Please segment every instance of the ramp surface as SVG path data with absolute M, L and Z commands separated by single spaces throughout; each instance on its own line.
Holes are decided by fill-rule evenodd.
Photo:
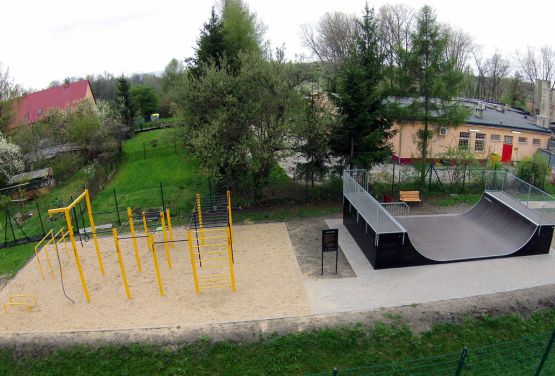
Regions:
M 430 260 L 442 262 L 468 259 L 497 257 L 509 255 L 521 249 L 533 237 L 540 222 L 540 215 L 529 209 L 523 204 L 503 192 L 486 192 L 478 204 L 465 213 L 457 215 L 423 216 L 405 217 L 403 223 L 407 231 L 411 243 L 419 253 Z

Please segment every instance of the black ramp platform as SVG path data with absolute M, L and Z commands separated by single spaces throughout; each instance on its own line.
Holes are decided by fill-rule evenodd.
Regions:
M 503 192 L 495 191 L 486 191 L 478 204 L 463 214 L 451 215 L 412 216 L 397 218 L 407 232 L 397 233 L 377 234 L 364 220 L 361 216 L 353 217 L 353 207 L 346 198 L 344 208 L 344 223 L 351 233 L 369 260 L 376 269 L 385 268 L 460 261 L 500 257 L 519 256 L 548 253 L 553 233 L 553 224 L 522 203 Z

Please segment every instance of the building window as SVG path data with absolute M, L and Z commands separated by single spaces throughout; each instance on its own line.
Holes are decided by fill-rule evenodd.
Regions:
M 500 142 L 501 140 L 501 139 L 500 135 L 496 134 L 491 134 L 491 141 L 494 142 Z
M 525 137 L 518 137 L 518 143 L 521 144 L 526 144 L 527 142 L 527 138 Z
M 474 150 L 477 151 L 484 151 L 485 147 L 485 134 L 481 133 L 476 133 L 475 139 Z
M 513 142 L 513 136 L 504 136 L 504 144 L 511 144 L 512 146 Z
M 463 148 L 467 149 L 469 145 L 470 133 L 468 132 L 460 132 L 459 137 L 459 148 Z
M 533 141 L 533 145 L 540 146 L 541 146 L 541 139 L 534 138 Z

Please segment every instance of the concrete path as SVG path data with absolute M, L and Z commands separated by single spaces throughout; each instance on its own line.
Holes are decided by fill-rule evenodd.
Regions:
M 355 278 L 303 280 L 314 314 L 363 310 L 423 303 L 495 293 L 546 285 L 555 284 L 555 251 L 553 250 L 547 255 L 531 256 L 413 267 L 379 270 L 375 271 L 340 220 L 326 220 L 329 228 L 339 228 L 339 244 L 356 274 Z

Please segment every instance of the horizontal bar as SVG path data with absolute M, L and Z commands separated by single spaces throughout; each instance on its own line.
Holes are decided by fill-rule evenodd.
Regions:
M 196 259 L 196 261 L 200 261 L 202 262 L 209 261 L 224 260 L 228 260 L 228 258 L 198 258 L 200 259 Z
M 231 287 L 231 284 L 227 285 L 221 285 L 215 286 L 217 285 L 209 286 L 204 286 L 206 287 L 200 286 L 201 289 L 207 289 L 220 288 Z
M 213 244 L 197 245 L 191 245 L 195 248 L 207 247 L 224 246 L 228 246 L 228 244 L 226 243 L 221 243 L 217 244 Z
M 216 265 L 214 266 L 200 266 L 200 268 L 207 269 L 220 268 L 229 267 L 229 265 Z
M 219 228 L 212 228 L 204 229 L 199 227 L 198 229 L 190 229 L 193 230 L 200 230 L 206 232 L 224 231 L 227 229 L 227 226 L 223 227 L 223 226 Z
M 199 276 L 196 277 L 200 278 L 205 278 L 220 277 L 222 276 L 229 277 L 229 274 L 211 274 L 213 275 Z
M 224 238 L 227 238 L 227 236 L 218 236 L 214 237 L 209 237 L 195 238 L 198 240 L 215 239 Z
M 87 192 L 84 192 L 76 198 L 70 205 L 64 208 L 49 209 L 48 212 L 49 216 L 51 214 L 62 213 L 67 211 L 71 209 L 75 206 L 85 197 L 86 193 Z
M 194 251 L 198 254 L 218 254 L 227 253 L 227 250 L 224 250 L 220 251 Z

